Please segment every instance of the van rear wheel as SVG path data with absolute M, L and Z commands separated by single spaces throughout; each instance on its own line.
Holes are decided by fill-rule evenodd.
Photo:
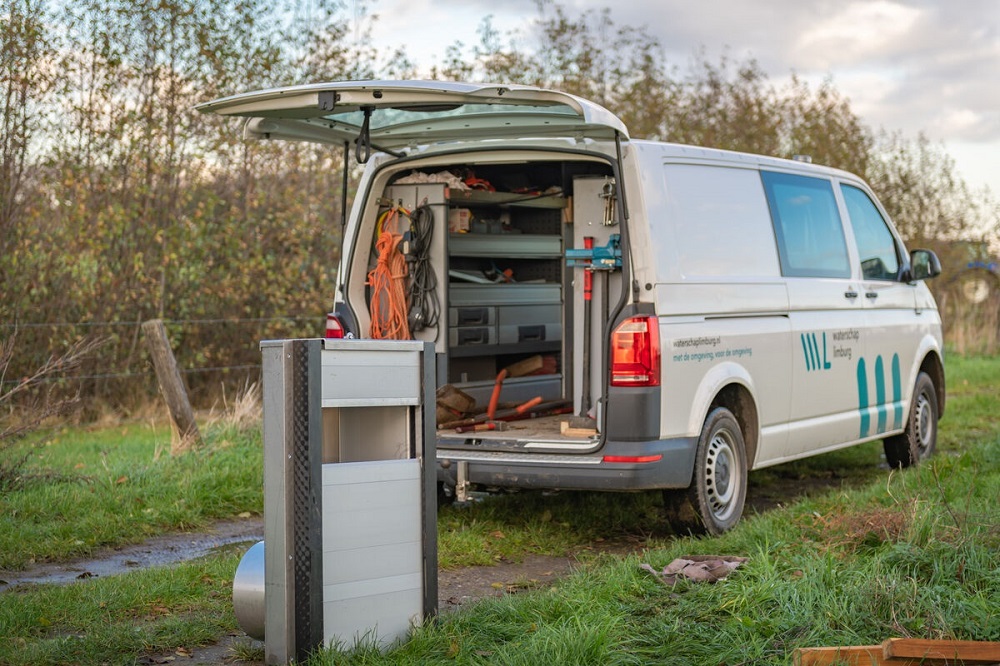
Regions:
M 883 439 L 884 450 L 889 468 L 899 469 L 912 466 L 929 457 L 935 449 L 938 426 L 938 404 L 934 383 L 926 373 L 920 372 L 917 376 L 906 427 L 904 433 Z
M 713 410 L 706 420 L 699 438 L 692 484 L 687 490 L 663 490 L 666 518 L 677 533 L 709 534 L 718 535 L 734 527 L 742 515 L 746 494 L 748 473 L 744 440 L 738 421 L 728 409 L 720 407 Z

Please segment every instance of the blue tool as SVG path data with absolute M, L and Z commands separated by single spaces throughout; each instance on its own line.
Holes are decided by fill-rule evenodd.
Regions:
M 575 248 L 567 249 L 565 253 L 568 266 L 588 268 L 592 270 L 613 270 L 622 266 L 622 257 L 620 241 L 620 234 L 611 234 L 606 245 L 589 248 Z

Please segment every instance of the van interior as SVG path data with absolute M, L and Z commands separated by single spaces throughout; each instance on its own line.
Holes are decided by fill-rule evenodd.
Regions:
M 621 261 L 613 257 L 620 231 L 617 194 L 610 163 L 597 159 L 513 159 L 523 153 L 468 161 L 409 166 L 376 179 L 376 196 L 368 195 L 345 282 L 362 337 L 415 339 L 434 342 L 437 357 L 439 438 L 453 444 L 506 447 L 536 441 L 598 443 L 605 378 L 607 326 L 622 295 Z M 585 283 L 591 285 L 592 299 L 585 301 Z

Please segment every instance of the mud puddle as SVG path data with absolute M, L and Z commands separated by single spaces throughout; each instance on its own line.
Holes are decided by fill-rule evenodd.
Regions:
M 0 593 L 17 585 L 32 584 L 63 584 L 85 579 L 118 575 L 134 570 L 174 564 L 194 559 L 208 554 L 216 548 L 242 542 L 255 542 L 263 539 L 263 521 L 259 518 L 216 522 L 209 531 L 174 533 L 152 538 L 140 544 L 98 551 L 90 558 L 35 565 L 24 571 L 0 571 Z

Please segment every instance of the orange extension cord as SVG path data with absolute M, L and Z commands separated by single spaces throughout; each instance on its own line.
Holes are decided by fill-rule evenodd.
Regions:
M 407 300 L 406 280 L 408 273 L 405 257 L 398 247 L 403 236 L 395 230 L 398 223 L 400 209 L 393 207 L 383 215 L 378 224 L 380 229 L 376 245 L 378 256 L 377 266 L 368 273 L 368 283 L 372 288 L 370 311 L 371 318 L 370 338 L 385 339 L 410 340 L 411 336 L 407 318 L 409 307 Z

